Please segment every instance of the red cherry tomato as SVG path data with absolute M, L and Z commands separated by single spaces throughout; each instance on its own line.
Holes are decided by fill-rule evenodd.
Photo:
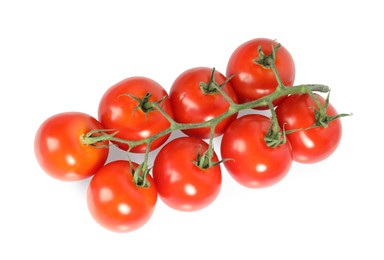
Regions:
M 336 149 L 339 144 L 342 134 L 342 127 L 340 119 L 336 119 L 328 123 L 328 128 L 319 127 L 291 133 L 287 135 L 292 147 L 293 155 L 293 159 L 298 162 L 305 163 L 314 163 L 323 160 L 332 154 Z M 280 104 L 276 110 L 276 113 L 281 127 L 285 127 L 286 130 L 305 128 L 312 126 L 315 122 L 314 108 L 318 108 L 313 98 L 306 94 L 302 94 L 300 95 L 293 95 L 288 97 Z M 336 116 L 337 112 L 333 106 L 329 104 L 326 111 L 328 116 Z M 315 93 L 321 104 L 325 104 L 325 99 Z
M 98 148 L 88 145 L 83 144 L 80 138 L 91 130 L 103 128 L 101 124 L 95 119 L 89 115 L 78 112 L 67 112 L 52 116 L 45 121 L 39 128 L 35 136 L 34 149 L 37 160 L 45 172 L 54 178 L 65 181 L 74 181 L 84 179 L 94 174 L 99 168 L 103 166 L 108 156 L 109 148 Z
M 149 187 L 139 187 L 134 183 L 132 170 L 128 161 L 115 161 L 106 165 L 99 170 L 92 179 L 89 185 L 87 193 L 87 201 L 89 210 L 94 219 L 102 226 L 112 231 L 119 232 L 128 232 L 133 231 L 143 226 L 150 218 L 153 213 L 157 199 L 157 192 L 156 187 L 150 175 L 147 175 L 147 180 L 150 184 Z M 139 166 L 136 163 L 132 163 L 134 170 Z
M 201 168 L 196 165 L 197 155 L 199 152 L 201 156 L 208 148 L 208 144 L 199 139 L 191 137 L 183 137 L 174 140 L 164 146 L 160 151 L 155 160 L 153 170 L 153 176 L 161 199 L 169 206 L 177 210 L 184 211 L 194 211 L 202 209 L 213 202 L 218 195 L 221 187 L 221 170 L 219 164 L 206 169 Z M 217 162 L 218 159 L 215 153 L 211 161 Z
M 227 111 L 229 107 L 229 103 L 219 92 L 213 91 L 210 93 L 204 93 L 200 85 L 200 82 L 209 83 L 212 72 L 212 68 L 198 67 L 183 72 L 174 82 L 170 91 L 170 98 L 175 120 L 180 123 L 193 123 L 204 122 L 216 117 Z M 182 131 L 187 135 L 203 139 L 210 137 L 210 128 L 198 128 L 196 129 L 190 129 Z M 229 124 L 231 122 L 238 116 L 236 114 L 227 118 L 218 124 L 215 129 L 215 136 L 221 135 Z M 237 97 L 229 82 L 220 88 L 237 104 Z M 215 70 L 214 79 L 217 84 L 223 84 L 226 80 L 225 76 Z
M 243 103 L 259 99 L 274 92 L 278 84 L 275 76 L 272 70 L 259 65 L 254 62 L 254 58 L 259 58 L 258 48 L 260 45 L 265 55 L 268 55 L 272 53 L 272 47 L 276 46 L 276 42 L 272 40 L 263 38 L 257 38 L 244 43 L 235 50 L 231 56 L 227 65 L 227 69 L 226 73 L 227 77 L 234 75 L 231 83 L 236 93 L 240 103 Z M 289 52 L 282 46 L 280 46 L 276 53 L 275 65 L 277 69 L 282 81 L 285 86 L 293 86 L 295 75 L 295 68 L 294 61 Z M 282 98 L 274 100 L 273 104 L 276 105 L 284 99 Z M 257 107 L 257 109 L 267 109 L 267 106 Z
M 270 186 L 280 181 L 288 172 L 292 163 L 292 154 L 290 146 L 288 142 L 275 148 L 268 147 L 264 139 L 268 131 L 271 124 L 271 120 L 265 116 L 252 114 L 244 116 L 237 119 L 228 127 L 223 136 L 221 144 L 221 154 L 223 158 L 229 158 L 224 164 L 229 173 L 236 181 L 245 186 L 251 188 L 258 188 Z
M 111 87 L 104 95 L 100 101 L 98 113 L 101 124 L 107 129 L 112 129 L 118 133 L 114 136 L 127 140 L 140 140 L 154 135 L 169 127 L 170 125 L 169 121 L 157 110 L 145 112 L 138 106 L 139 102 L 132 97 L 142 99 L 145 97 L 147 93 L 152 93 L 148 100 L 151 102 L 157 102 L 163 99 L 162 103 L 162 107 L 168 115 L 173 116 L 169 99 L 163 97 L 168 97 L 166 91 L 157 83 L 149 78 L 141 77 L 132 77 L 124 80 Z M 152 142 L 150 150 L 154 150 L 166 141 L 170 134 L 161 137 Z M 131 152 L 144 153 L 147 145 L 143 144 L 135 147 L 130 150 Z M 120 142 L 114 142 L 118 147 L 124 150 L 128 150 L 128 145 Z M 128 94 L 133 96 L 125 96 Z

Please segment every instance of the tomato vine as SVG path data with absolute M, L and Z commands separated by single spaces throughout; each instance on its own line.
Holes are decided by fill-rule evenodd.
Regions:
M 97 222 L 106 228 L 118 232 L 126 232 L 134 230 L 145 224 L 152 215 L 158 196 L 169 206 L 177 210 L 186 211 L 200 210 L 214 201 L 220 191 L 222 179 L 220 163 L 224 165 L 229 175 L 241 185 L 251 188 L 262 188 L 277 184 L 289 171 L 293 161 L 304 163 L 318 162 L 328 157 L 338 147 L 342 131 L 340 118 L 350 114 L 339 114 L 329 101 L 330 91 L 328 86 L 320 84 L 310 84 L 294 85 L 295 69 L 293 58 L 283 46 L 272 40 L 264 38 L 256 38 L 240 45 L 233 53 L 228 61 L 226 77 L 214 68 L 199 67 L 186 70 L 175 79 L 169 93 L 154 80 L 144 77 L 130 77 L 119 82 L 106 91 L 100 102 L 98 111 L 99 121 L 87 114 L 69 112 L 59 114 L 47 119 L 40 127 L 35 138 L 35 153 L 38 161 L 44 170 L 54 178 L 70 181 L 93 177 L 88 187 L 87 202 L 91 214 Z M 130 160 L 118 160 L 105 164 L 112 144 L 129 153 L 144 153 L 143 161 L 139 164 Z M 180 130 L 188 136 L 177 138 L 165 144 L 156 156 L 152 166 L 149 162 L 149 153 L 166 142 L 171 133 Z M 245 115 L 237 118 L 239 112 L 251 109 L 270 110 L 270 117 L 259 114 Z M 220 145 L 221 159 L 215 153 L 214 138 L 223 134 Z M 325 98 L 317 93 L 326 93 Z M 209 139 L 208 143 L 201 139 Z
M 268 106 L 272 113 L 272 124 L 270 130 L 265 138 L 268 146 L 275 147 L 285 142 L 286 138 L 284 128 L 282 133 L 276 117 L 273 105 L 273 101 L 279 98 L 295 94 L 309 94 L 315 101 L 318 105 L 317 114 L 319 119 L 330 121 L 348 114 L 341 114 L 336 116 L 330 117 L 326 115 L 326 109 L 317 100 L 313 93 L 316 92 L 329 93 L 330 90 L 328 86 L 320 84 L 306 84 L 291 86 L 285 86 L 282 81 L 275 65 L 276 53 L 281 44 L 274 46 L 270 55 L 265 55 L 260 46 L 258 50 L 260 56 L 252 62 L 268 69 L 272 70 L 278 84 L 275 91 L 270 94 L 256 100 L 251 101 L 239 104 L 234 102 L 221 88 L 228 81 L 234 76 L 229 77 L 223 84 L 219 84 L 214 81 L 215 68 L 212 69 L 212 75 L 209 82 L 200 82 L 201 89 L 205 94 L 209 94 L 213 92 L 217 92 L 221 94 L 229 104 L 228 110 L 220 115 L 204 122 L 192 123 L 180 123 L 175 121 L 162 107 L 162 102 L 165 98 L 155 101 L 149 101 L 150 93 L 141 98 L 126 94 L 138 102 L 137 109 L 141 109 L 146 113 L 150 113 L 154 111 L 160 112 L 170 123 L 169 127 L 149 137 L 138 140 L 128 140 L 116 137 L 113 129 L 95 129 L 82 136 L 81 140 L 83 144 L 90 145 L 96 145 L 102 141 L 111 141 L 125 144 L 129 147 L 128 152 L 134 147 L 145 144 L 147 148 L 145 152 L 145 157 L 143 162 L 138 168 L 134 175 L 134 179 L 138 180 L 137 185 L 144 186 L 148 185 L 145 176 L 149 173 L 150 169 L 148 165 L 148 155 L 150 151 L 149 147 L 153 141 L 174 131 L 210 127 L 209 149 L 200 157 L 198 165 L 201 168 L 208 168 L 218 164 L 218 162 L 212 162 L 214 132 L 217 125 L 225 119 L 241 111 L 254 108 Z M 318 123 L 315 127 L 326 127 L 325 123 Z M 292 129 L 290 132 L 296 131 Z

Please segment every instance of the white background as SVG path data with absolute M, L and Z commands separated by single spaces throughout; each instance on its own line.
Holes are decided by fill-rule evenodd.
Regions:
M 0 226 L 0 259 L 88 259 L 334 259 L 384 259 L 384 199 L 382 110 L 383 80 L 383 20 L 379 1 L 242 1 L 41 1 L 15 1 L 0 1 L 0 111 L 1 115 Z M 337 151 L 326 161 L 310 165 L 294 164 L 288 176 L 276 186 L 260 190 L 247 189 L 234 182 L 224 169 L 222 189 L 216 201 L 206 209 L 193 213 L 176 212 L 159 200 L 153 216 L 143 228 L 132 233 L 120 234 L 109 232 L 94 222 L 87 210 L 85 194 L 89 180 L 72 183 L 65 183 L 53 179 L 44 173 L 37 164 L 33 151 L 33 141 L 36 130 L 45 119 L 54 114 L 66 111 L 82 111 L 97 117 L 98 103 L 103 93 L 111 86 L 124 78 L 138 75 L 153 78 L 168 90 L 174 79 L 184 70 L 198 66 L 216 67 L 218 71 L 225 73 L 226 63 L 233 50 L 243 42 L 258 37 L 275 38 L 291 52 L 296 64 L 296 84 L 309 83 L 328 84 L 332 88 L 331 102 L 339 112 L 353 113 L 353 117 L 343 118 L 343 138 Z M 121 156 L 115 153 L 112 158 Z

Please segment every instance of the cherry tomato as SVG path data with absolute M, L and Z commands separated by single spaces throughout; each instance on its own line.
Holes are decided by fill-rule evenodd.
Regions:
M 251 188 L 260 188 L 270 186 L 280 181 L 288 172 L 292 163 L 292 154 L 290 146 L 288 142 L 275 148 L 268 147 L 264 139 L 268 131 L 272 121 L 266 116 L 252 114 L 241 117 L 237 119 L 228 127 L 223 136 L 221 144 L 221 156 L 228 159 L 224 164 L 229 173 L 236 181 L 245 186 Z
M 89 115 L 78 112 L 67 112 L 55 115 L 47 119 L 39 128 L 36 134 L 34 144 L 34 149 L 37 160 L 45 172 L 49 175 L 57 179 L 65 181 L 74 181 L 84 179 L 94 174 L 99 168 L 103 166 L 108 156 L 109 148 L 98 148 L 88 145 L 83 144 L 80 138 L 91 130 L 103 128 L 101 124 L 95 119 Z
M 153 213 L 157 200 L 157 192 L 156 187 L 151 176 L 147 174 L 147 180 L 150 184 L 149 187 L 141 187 L 136 185 L 133 180 L 133 175 L 131 165 L 128 161 L 123 161 L 114 161 L 106 165 L 99 170 L 92 179 L 87 190 L 87 202 L 89 210 L 93 218 L 103 227 L 112 231 L 119 232 L 128 232 L 133 231 L 143 226 L 149 220 Z M 132 162 L 133 171 L 139 166 Z
M 158 110 L 149 111 L 145 111 L 139 106 L 139 102 L 135 98 L 144 99 L 147 93 L 151 94 L 148 100 L 150 102 L 160 102 L 162 107 L 168 115 L 173 116 L 169 99 L 165 90 L 156 82 L 148 78 L 142 77 L 131 77 L 120 82 L 111 87 L 103 96 L 100 102 L 98 111 L 100 123 L 107 129 L 112 129 L 118 133 L 114 136 L 127 140 L 140 140 L 154 135 L 171 126 L 169 122 Z M 152 142 L 150 150 L 154 150 L 166 141 L 170 134 L 161 137 Z M 144 153 L 147 145 L 143 144 L 135 147 L 130 150 L 131 152 Z M 128 145 L 120 142 L 114 142 L 118 147 L 124 150 L 128 150 Z
M 255 63 L 254 59 L 259 58 L 258 48 L 260 45 L 265 55 L 270 55 L 272 52 L 272 47 L 276 46 L 276 42 L 272 40 L 263 38 L 257 38 L 242 44 L 234 51 L 229 60 L 226 73 L 227 77 L 234 75 L 231 83 L 236 93 L 240 103 L 243 103 L 259 99 L 274 92 L 278 84 L 275 76 L 272 70 L 264 67 Z M 281 45 L 276 52 L 275 64 L 282 81 L 285 86 L 293 86 L 295 75 L 295 67 L 293 58 L 287 50 Z M 284 99 L 280 98 L 274 101 L 273 104 L 276 105 Z M 257 109 L 268 109 L 267 105 L 262 107 L 257 107 Z
M 205 92 L 200 85 L 200 83 L 209 83 L 211 78 L 212 70 L 211 68 L 199 67 L 197 68 L 189 69 L 180 75 L 174 82 L 170 91 L 170 97 L 173 113 L 174 111 L 175 120 L 180 123 L 193 123 L 204 122 L 216 117 L 227 111 L 229 107 L 229 103 L 219 92 L 215 91 L 213 86 L 210 86 L 211 90 L 210 92 Z M 182 131 L 187 135 L 203 139 L 210 137 L 210 128 L 198 128 L 196 129 L 190 129 Z M 231 122 L 238 116 L 235 113 L 218 124 L 215 129 L 215 136 L 221 135 L 229 124 Z M 228 82 L 220 88 L 237 104 L 237 97 L 229 82 Z M 214 81 L 219 85 L 223 84 L 226 80 L 225 76 L 215 70 L 214 77 Z
M 287 137 L 291 143 L 293 154 L 293 159 L 298 162 L 305 163 L 313 163 L 321 161 L 331 155 L 336 149 L 341 139 L 342 133 L 341 119 L 336 119 L 328 123 L 328 128 L 318 127 L 307 130 L 302 130 L 288 134 Z M 314 109 L 318 108 L 315 102 L 311 96 L 307 94 L 303 94 L 299 95 L 292 95 L 287 98 L 280 104 L 276 110 L 276 112 L 279 122 L 279 124 L 287 130 L 305 128 L 309 127 L 315 124 L 315 118 Z M 336 116 L 338 111 L 329 103 L 326 111 L 328 116 Z M 322 105 L 325 103 L 325 99 L 319 95 L 315 94 Z
M 206 169 L 196 166 L 197 154 L 202 155 L 208 148 L 208 144 L 200 139 L 189 137 L 181 137 L 170 142 L 161 149 L 155 160 L 153 170 L 153 176 L 161 199 L 169 206 L 177 210 L 184 211 L 194 211 L 202 209 L 213 202 L 218 195 L 221 187 L 221 181 L 222 179 L 220 166 L 216 165 Z M 218 159 L 215 153 L 211 161 L 217 162 Z

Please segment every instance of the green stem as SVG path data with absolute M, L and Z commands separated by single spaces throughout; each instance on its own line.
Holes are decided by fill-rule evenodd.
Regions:
M 266 106 L 274 100 L 280 97 L 295 94 L 318 92 L 328 92 L 329 90 L 328 86 L 317 84 L 312 84 L 308 85 L 299 85 L 286 88 L 280 88 L 268 95 L 256 100 L 241 104 L 237 104 L 231 101 L 227 111 L 220 115 L 208 121 L 195 123 L 178 123 L 171 118 L 158 104 L 156 101 L 152 103 L 154 108 L 164 115 L 170 123 L 170 126 L 162 131 L 156 134 L 146 138 L 138 140 L 127 140 L 116 137 L 112 134 L 106 134 L 99 136 L 95 136 L 87 134 L 82 137 L 82 143 L 90 145 L 103 141 L 111 141 L 123 143 L 128 145 L 130 149 L 139 145 L 150 143 L 157 139 L 174 131 L 179 130 L 193 129 L 200 128 L 211 127 L 216 125 L 225 119 L 241 111 L 261 106 Z
M 225 81 L 222 85 L 219 86 L 215 86 L 217 92 L 219 92 L 228 103 L 233 106 L 235 105 L 235 103 L 228 95 L 228 94 L 220 87 L 224 85 L 229 81 Z M 232 79 L 233 77 L 233 75 L 228 78 L 228 79 Z
M 281 132 L 281 130 L 276 113 L 274 108 L 273 103 L 269 103 L 268 105 L 271 112 L 272 117 L 271 118 L 271 125 L 266 136 L 264 137 L 265 143 L 266 141 L 267 146 L 274 148 L 282 144 L 286 143 L 286 140 L 285 131 Z
M 280 126 L 279 126 L 277 117 L 276 112 L 274 108 L 272 103 L 269 103 L 268 105 L 272 115 L 271 119 L 272 123 L 271 125 L 272 129 L 273 132 L 276 133 L 280 132 Z
M 326 115 L 326 107 L 323 106 L 315 94 L 312 91 L 308 93 L 314 101 L 316 104 L 319 110 L 320 114 L 325 115 Z
M 278 71 L 274 63 L 270 66 L 270 68 L 274 74 L 276 78 L 278 84 L 277 89 L 283 89 L 287 87 L 283 84 L 283 83 L 280 76 L 279 75 Z
M 156 102 L 157 103 L 153 103 L 153 107 L 155 107 L 155 109 L 159 111 L 169 122 L 171 126 L 175 126 L 180 124 L 176 122 L 169 114 L 165 112 L 161 106 Z
M 254 63 L 264 67 L 264 68 L 271 69 L 276 79 L 278 84 L 277 89 L 282 89 L 286 88 L 282 81 L 277 69 L 275 65 L 276 55 L 276 53 L 281 46 L 280 43 L 274 43 L 272 46 L 272 51 L 269 55 L 265 55 L 260 45 L 258 48 L 258 57 L 253 60 Z
M 216 125 L 213 125 L 210 129 L 210 136 L 208 149 L 202 154 L 201 153 L 199 150 L 196 156 L 197 158 L 195 163 L 199 168 L 203 169 L 207 169 L 220 163 L 221 162 L 212 162 L 212 159 L 214 154 L 213 139 L 214 141 L 215 129 Z
M 207 152 L 208 156 L 207 156 L 209 161 L 210 163 L 213 156 L 214 152 L 213 141 L 215 136 L 215 132 L 216 124 L 214 125 L 212 125 L 210 129 L 210 136 L 209 141 L 208 154 Z M 211 166 L 210 164 L 209 166 Z
M 201 169 L 202 168 L 208 168 L 212 167 L 213 164 L 212 159 L 214 152 L 213 142 L 215 133 L 216 124 L 215 124 L 211 126 L 210 131 L 209 146 L 207 150 L 204 154 L 203 156 L 204 158 L 204 163 L 201 165 L 199 165 Z
M 217 84 L 214 79 L 215 69 L 216 68 L 213 68 L 211 74 L 210 78 L 208 82 L 200 82 L 200 87 L 202 92 L 205 94 L 215 93 L 216 92 L 216 88 Z

